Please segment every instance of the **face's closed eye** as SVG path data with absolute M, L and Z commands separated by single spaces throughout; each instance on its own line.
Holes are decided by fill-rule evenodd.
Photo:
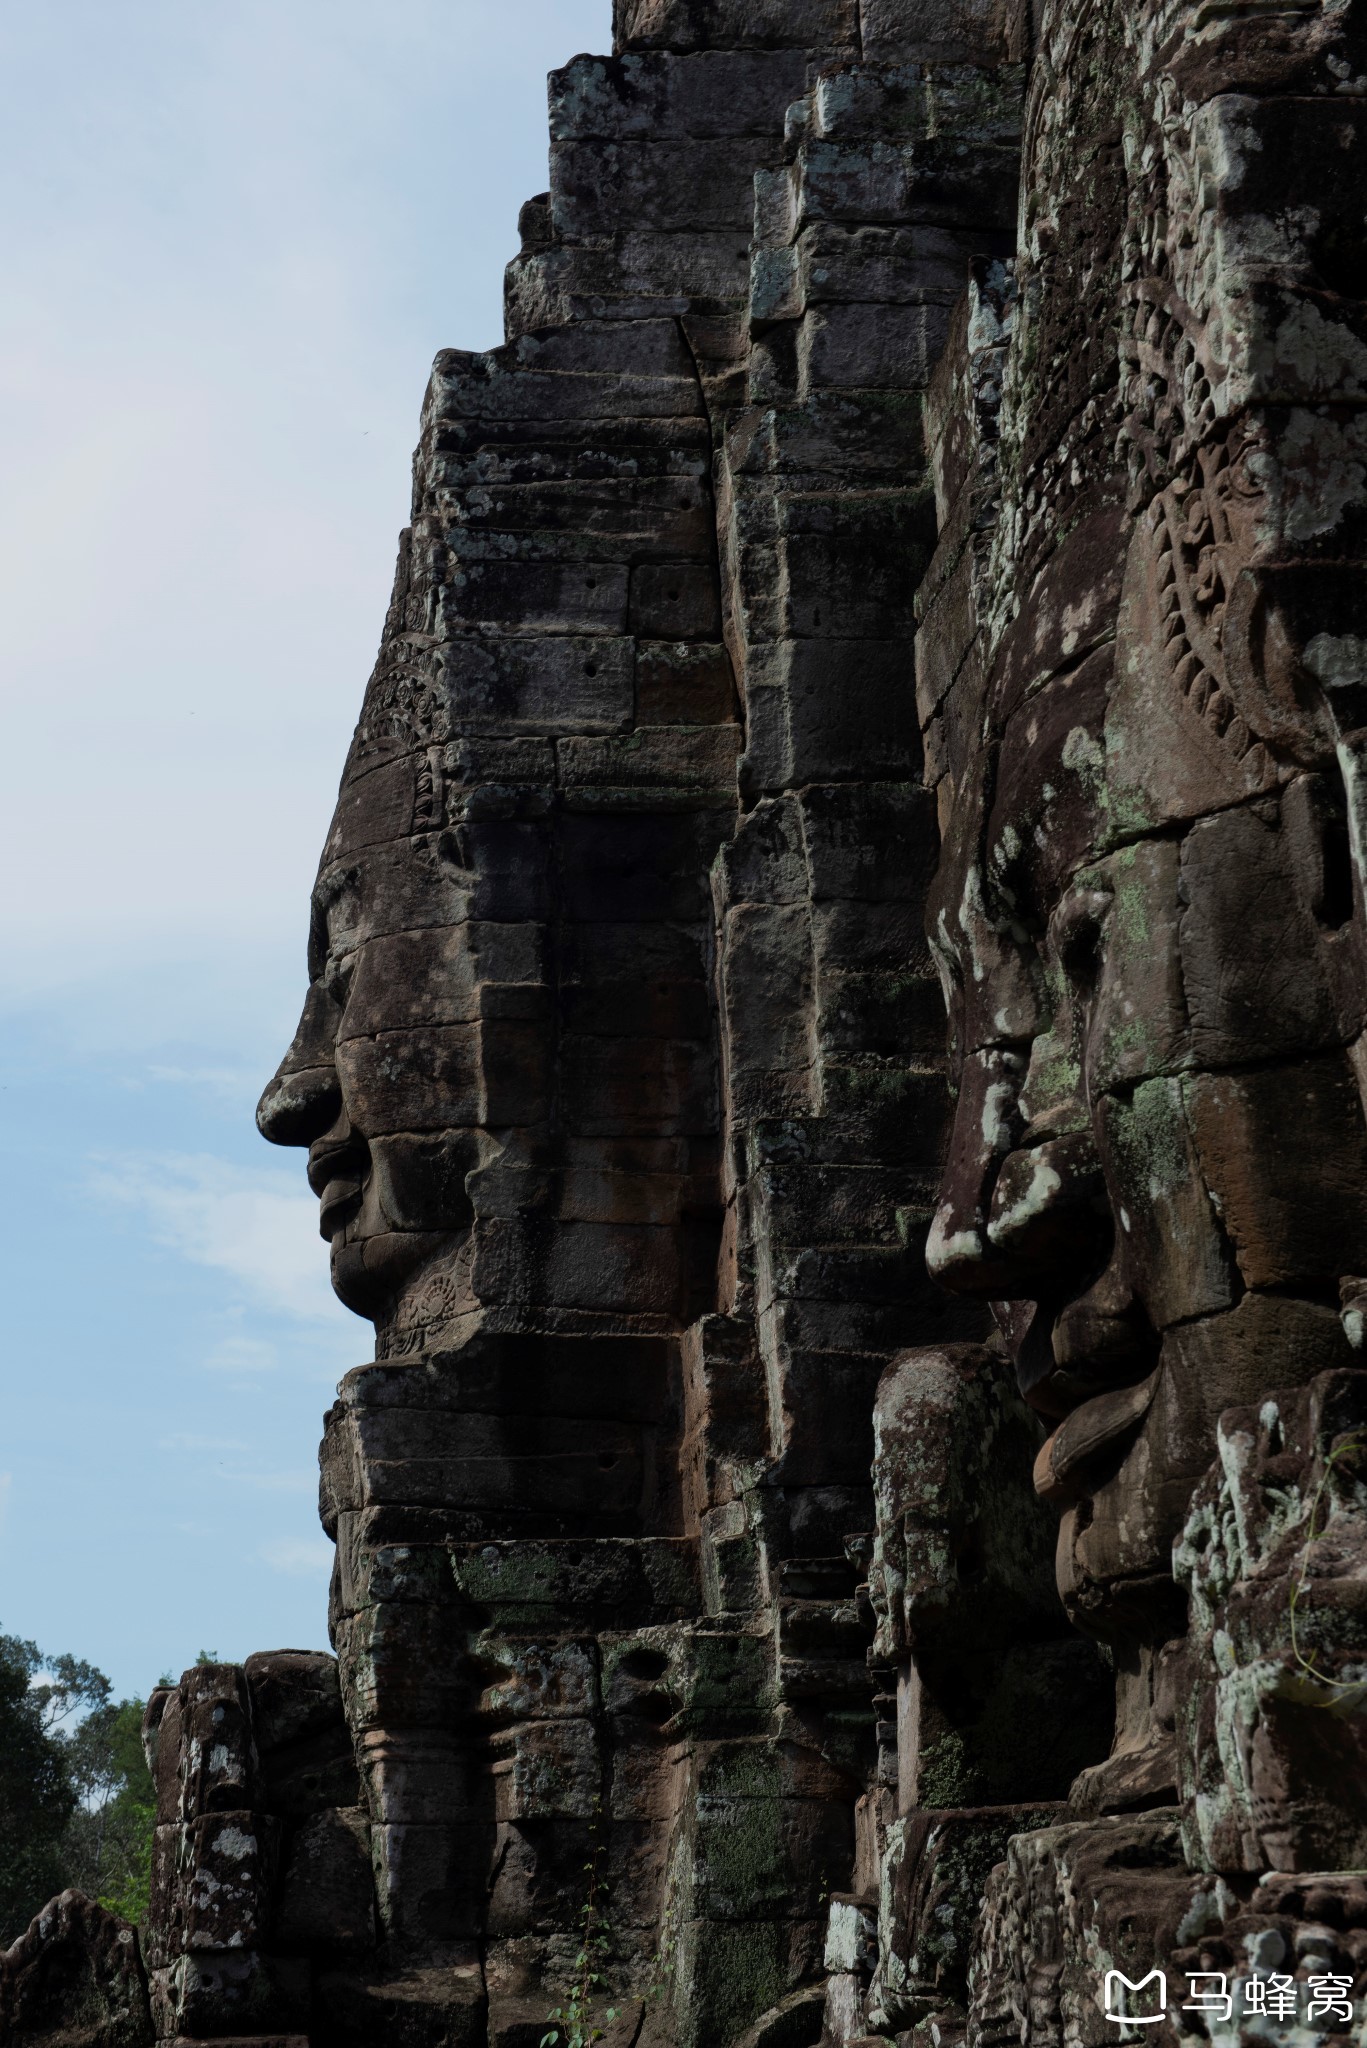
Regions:
M 361 919 L 362 903 L 360 873 L 355 867 L 325 871 L 318 879 L 311 902 L 308 953 L 308 968 L 311 980 L 317 981 L 325 976 L 331 964 L 354 952 L 362 937 Z
M 339 1013 L 339 1024 L 346 1007 L 358 959 L 358 949 L 354 948 L 341 953 L 330 947 L 318 978 L 328 998 Z

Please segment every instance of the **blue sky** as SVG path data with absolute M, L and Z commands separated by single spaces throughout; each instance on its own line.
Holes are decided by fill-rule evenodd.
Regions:
M 300 1158 L 272 1152 L 254 1133 L 252 1105 L 292 1031 L 302 990 L 307 894 L 388 594 L 423 384 L 437 347 L 493 345 L 520 201 L 546 186 L 545 72 L 580 50 L 610 47 L 608 0 L 45 0 L 0 10 L 0 204 L 7 240 L 0 322 L 1 871 L 0 1126 L 5 1333 L 0 1441 L 0 1628 L 96 1661 L 126 1695 L 209 1649 L 236 1659 L 257 1648 L 324 1645 L 328 1546 L 316 1523 L 316 1439 L 337 1377 L 369 1355 L 369 1329 L 334 1303 Z

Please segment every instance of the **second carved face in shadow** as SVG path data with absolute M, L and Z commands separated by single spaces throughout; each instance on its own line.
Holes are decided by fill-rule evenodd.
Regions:
M 1055 1431 L 1038 1482 L 1065 1509 L 1059 1583 L 1077 1617 L 1107 1632 L 1117 1603 L 1170 1605 L 1169 1549 L 1223 1408 L 1354 1358 L 1348 1338 L 1367 1254 L 1367 1129 L 1362 1108 L 1362 886 L 1353 855 L 1356 739 L 1312 692 L 1313 666 L 1297 648 L 1294 576 L 1249 564 L 1248 524 L 1228 516 L 1224 489 L 1178 485 L 1158 499 L 1129 539 L 1119 601 L 1097 606 L 1073 658 L 1015 692 L 1004 663 L 985 716 L 987 774 L 967 775 L 953 802 L 931 924 L 949 995 L 958 1108 L 927 1258 L 944 1285 L 991 1300 L 1026 1397 Z M 1270 674 L 1275 658 L 1303 696 Z

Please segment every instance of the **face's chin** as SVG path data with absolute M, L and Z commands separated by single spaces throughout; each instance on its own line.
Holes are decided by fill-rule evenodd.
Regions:
M 353 1312 L 377 1323 L 388 1316 L 401 1289 L 422 1266 L 451 1245 L 451 1237 L 442 1233 L 381 1231 L 375 1234 L 347 1239 L 342 1232 L 333 1237 L 331 1253 L 331 1281 L 338 1298 Z

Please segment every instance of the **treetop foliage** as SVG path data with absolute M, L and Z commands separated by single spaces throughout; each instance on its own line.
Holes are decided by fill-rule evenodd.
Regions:
M 45 1656 L 32 1641 L 0 1633 L 0 1948 L 15 1940 L 50 1897 L 72 1886 L 128 1919 L 138 1921 L 146 1912 L 155 1806 L 152 1781 L 141 1746 L 142 1700 L 113 1701 L 110 1680 L 92 1664 L 68 1655 Z

